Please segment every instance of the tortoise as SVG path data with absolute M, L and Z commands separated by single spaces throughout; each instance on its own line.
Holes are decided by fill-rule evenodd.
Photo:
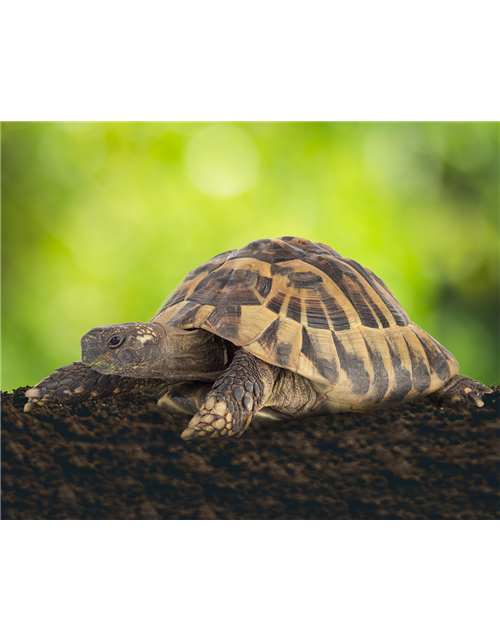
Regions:
M 326 245 L 291 236 L 254 241 L 239 250 L 222 252 L 189 273 L 167 298 L 149 323 L 136 322 L 96 327 L 82 337 L 82 361 L 61 368 L 27 391 L 26 412 L 38 404 L 96 399 L 139 390 L 157 396 L 160 407 L 194 415 L 180 437 L 187 439 L 198 437 L 241 436 L 255 416 L 265 420 L 288 420 L 339 412 L 366 412 L 426 396 L 437 405 L 467 413 L 469 406 L 483 406 L 482 395 L 493 391 L 479 382 L 458 373 L 458 364 L 453 355 L 411 320 L 381 279 L 352 259 L 345 258 Z

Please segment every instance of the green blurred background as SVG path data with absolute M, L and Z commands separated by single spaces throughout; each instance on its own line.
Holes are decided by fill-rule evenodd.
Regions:
M 187 272 L 222 251 L 238 248 L 257 238 L 295 235 L 322 242 L 371 269 L 386 282 L 413 320 L 449 349 L 460 361 L 460 371 L 491 385 L 499 380 L 499 144 L 498 123 L 2 123 L 2 390 L 35 384 L 58 367 L 80 359 L 80 337 L 95 325 L 149 320 L 171 290 Z

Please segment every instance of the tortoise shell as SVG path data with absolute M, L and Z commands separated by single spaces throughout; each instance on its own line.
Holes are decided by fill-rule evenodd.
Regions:
M 295 237 L 287 236 L 275 239 L 257 240 L 238 250 L 224 252 L 190 272 L 168 297 L 152 320 L 183 329 L 205 329 L 244 349 L 268 363 L 291 370 L 311 380 L 326 397 L 331 411 L 369 411 L 383 404 L 410 400 L 436 391 L 458 372 L 458 363 L 448 351 L 412 321 L 380 278 L 353 260 L 345 258 L 326 245 Z

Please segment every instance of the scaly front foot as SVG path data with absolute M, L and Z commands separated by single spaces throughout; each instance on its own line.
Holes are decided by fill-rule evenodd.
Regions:
M 274 379 L 273 366 L 261 361 L 245 351 L 241 350 L 236 355 L 229 368 L 218 378 L 199 411 L 191 420 L 188 426 L 181 435 L 182 439 L 187 439 L 236 435 L 241 436 L 250 423 L 257 411 L 264 405 L 272 390 Z
M 82 362 L 74 362 L 73 364 L 60 367 L 53 373 L 25 392 L 28 401 L 24 407 L 24 412 L 29 412 L 36 406 L 51 403 L 68 403 L 79 402 L 91 399 L 104 398 L 145 387 L 150 382 L 146 379 L 137 379 L 114 375 L 101 374 Z

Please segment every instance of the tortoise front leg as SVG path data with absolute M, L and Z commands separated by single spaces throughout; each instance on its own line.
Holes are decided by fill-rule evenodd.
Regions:
M 24 407 L 24 412 L 29 412 L 37 405 L 43 405 L 49 403 L 68 403 L 79 402 L 91 399 L 98 399 L 134 391 L 144 391 L 148 393 L 159 395 L 165 390 L 166 382 L 154 379 L 134 378 L 115 375 L 106 375 L 98 372 L 82 362 L 74 362 L 73 364 L 60 367 L 56 371 L 33 387 L 25 392 L 28 401 Z
M 191 420 L 188 426 L 181 434 L 182 439 L 190 439 L 198 437 L 241 436 L 250 423 L 256 412 L 265 405 L 272 393 L 275 380 L 278 375 L 279 369 L 260 360 L 244 350 L 240 350 L 236 354 L 231 364 L 216 381 L 197 414 Z

